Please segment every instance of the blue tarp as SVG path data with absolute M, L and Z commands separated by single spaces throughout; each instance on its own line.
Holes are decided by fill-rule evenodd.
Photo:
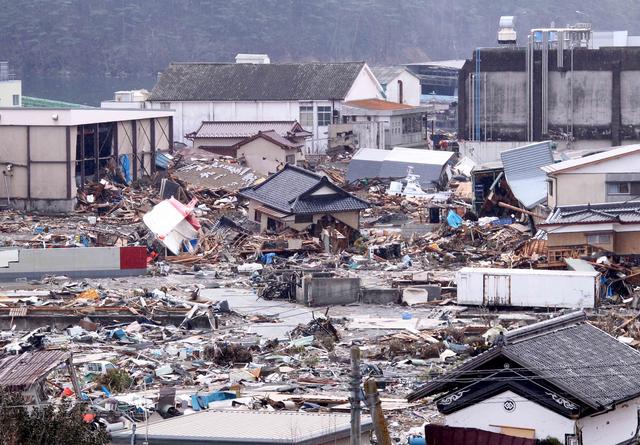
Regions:
M 122 154 L 124 155 L 120 155 L 119 159 L 120 167 L 122 168 L 123 174 L 124 177 L 127 184 L 130 184 L 132 180 L 131 173 L 130 165 L 130 161 L 128 155 Z
M 447 221 L 449 226 L 455 228 L 459 228 L 462 224 L 462 219 L 454 210 L 450 209 L 447 217 Z

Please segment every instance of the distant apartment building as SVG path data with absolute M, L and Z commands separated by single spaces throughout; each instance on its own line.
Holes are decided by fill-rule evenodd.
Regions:
M 350 146 L 354 149 L 365 148 L 390 149 L 395 146 L 414 147 L 426 148 L 427 143 L 424 131 L 424 125 L 425 107 L 414 106 L 376 99 L 368 99 L 344 102 L 342 110 L 342 120 L 340 124 L 331 125 L 329 131 L 329 146 L 333 148 L 339 146 Z
M 186 135 L 197 130 L 204 121 L 241 121 L 248 122 L 271 121 L 298 121 L 304 129 L 314 134 L 307 141 L 306 149 L 311 152 L 323 152 L 327 147 L 329 125 L 341 120 L 342 106 L 344 102 L 362 99 L 383 98 L 382 88 L 365 62 L 325 63 L 299 63 L 271 64 L 268 59 L 249 58 L 245 56 L 238 59 L 238 63 L 173 63 L 161 74 L 149 97 L 150 107 L 154 109 L 175 110 L 174 131 L 177 140 L 188 143 Z
M 22 104 L 22 85 L 21 80 L 15 79 L 15 76 L 9 71 L 9 63 L 5 61 L 0 61 L 0 107 L 20 107 Z

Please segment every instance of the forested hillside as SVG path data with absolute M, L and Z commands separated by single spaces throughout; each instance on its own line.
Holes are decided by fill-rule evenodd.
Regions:
M 0 0 L 0 60 L 9 60 L 17 75 L 76 76 L 114 76 L 149 75 L 162 69 L 171 61 L 231 61 L 237 52 L 267 52 L 273 61 L 346 60 L 364 60 L 376 64 L 469 57 L 474 47 L 494 45 L 499 15 L 516 15 L 521 39 L 532 26 L 562 25 L 580 21 L 594 23 L 594 28 L 602 30 L 625 29 L 640 35 L 640 0 L 566 0 L 562 2 L 543 0 L 537 2 L 512 0 L 156 0 Z

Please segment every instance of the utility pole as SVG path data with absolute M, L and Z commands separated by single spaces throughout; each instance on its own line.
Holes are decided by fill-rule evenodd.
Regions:
M 381 402 L 379 396 L 376 382 L 374 378 L 370 378 L 365 381 L 364 387 L 366 396 L 367 396 L 369 407 L 373 420 L 373 425 L 378 445 L 392 445 L 392 443 L 384 415 L 382 411 Z
M 361 425 L 360 388 L 361 379 L 360 372 L 360 351 L 357 346 L 353 346 L 350 351 L 351 359 L 351 380 L 350 384 L 351 388 L 351 395 L 350 399 L 351 409 L 351 432 L 350 445 L 360 445 L 361 431 Z

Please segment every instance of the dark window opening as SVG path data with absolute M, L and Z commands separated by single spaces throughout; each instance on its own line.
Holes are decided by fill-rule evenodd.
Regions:
M 82 125 L 77 126 L 76 151 L 76 162 L 75 175 L 80 178 L 79 184 L 83 184 L 87 178 L 96 181 L 105 176 L 105 171 L 109 162 L 115 162 L 113 158 L 113 144 L 114 126 L 118 123 L 102 123 L 104 124 Z
M 295 223 L 312 223 L 313 221 L 313 215 L 309 214 L 310 215 L 297 214 L 299 215 L 295 215 Z
M 404 103 L 404 97 L 403 84 L 402 80 L 398 80 L 397 82 L 398 88 L 398 102 L 400 103 Z

